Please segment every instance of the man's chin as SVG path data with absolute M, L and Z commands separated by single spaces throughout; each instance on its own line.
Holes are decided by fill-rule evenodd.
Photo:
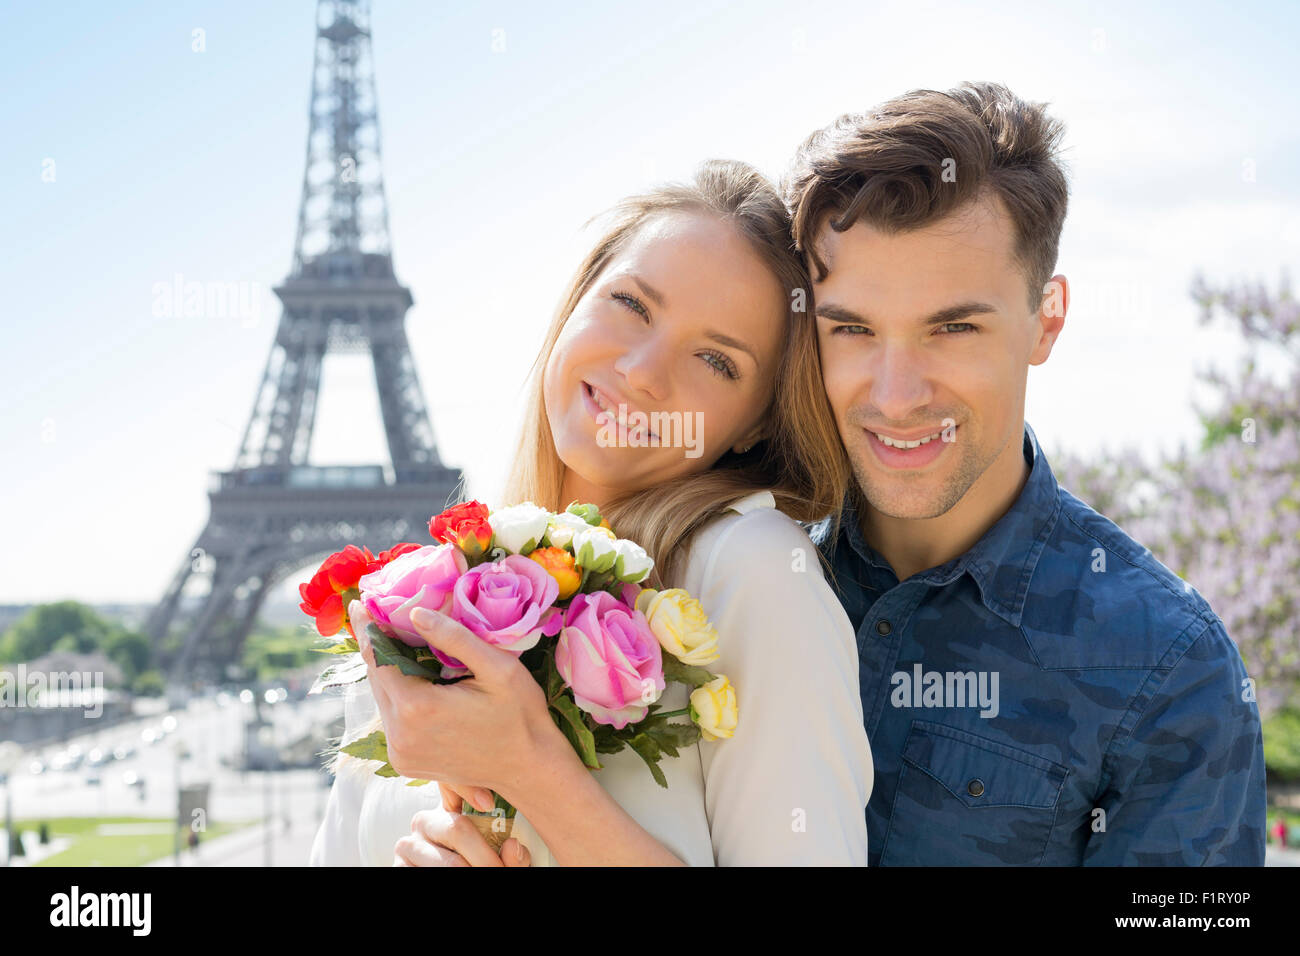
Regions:
M 900 478 L 883 478 L 875 474 L 864 476 L 859 472 L 857 479 L 859 493 L 877 513 L 893 518 L 919 520 L 939 517 L 951 510 L 961 499 L 962 493 L 957 492 L 952 483 L 935 476 L 924 482 L 909 482 Z

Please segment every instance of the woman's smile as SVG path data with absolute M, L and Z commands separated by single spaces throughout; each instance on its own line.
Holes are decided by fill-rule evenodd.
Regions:
M 645 418 L 645 432 L 651 441 L 658 441 L 659 435 L 649 428 L 650 415 L 635 409 L 628 410 L 625 402 L 621 404 L 625 414 L 624 418 L 619 417 L 620 404 L 612 400 L 609 395 L 584 380 L 581 385 L 583 403 L 596 422 L 600 424 L 613 423 L 616 427 L 620 438 L 641 434 L 640 426 L 629 430 L 626 418 L 639 414 Z

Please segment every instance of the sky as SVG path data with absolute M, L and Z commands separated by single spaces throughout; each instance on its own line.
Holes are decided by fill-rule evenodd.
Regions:
M 1240 346 L 1226 324 L 1203 328 L 1187 289 L 1198 270 L 1212 281 L 1277 281 L 1300 256 L 1300 140 L 1295 103 L 1300 6 L 1292 3 L 1081 4 L 666 1 L 652 4 L 461 4 L 374 0 L 372 33 L 394 268 L 415 299 L 406 324 L 443 462 L 465 472 L 471 494 L 490 502 L 499 491 L 520 411 L 523 382 L 562 289 L 587 248 L 583 222 L 621 197 L 662 180 L 687 178 L 702 158 L 743 158 L 776 179 L 803 137 L 837 117 L 917 87 L 947 89 L 966 79 L 998 80 L 1063 119 L 1071 198 L 1058 264 L 1073 292 L 1065 329 L 1048 363 L 1030 370 L 1026 416 L 1046 448 L 1098 455 L 1129 445 L 1153 454 L 1197 441 L 1196 370 L 1234 362 Z M 6 4 L 0 66 L 4 94 L 0 157 L 6 375 L 0 429 L 9 464 L 0 471 L 0 602 L 155 602 L 206 522 L 209 473 L 232 467 L 280 315 L 271 288 L 289 274 L 305 152 L 315 9 L 312 0 L 180 2 Z M 358 356 L 328 355 L 311 463 L 374 463 L 386 457 L 371 372 Z M 249 308 L 195 317 L 155 314 L 157 283 L 235 284 Z M 286 594 L 313 569 L 281 584 Z

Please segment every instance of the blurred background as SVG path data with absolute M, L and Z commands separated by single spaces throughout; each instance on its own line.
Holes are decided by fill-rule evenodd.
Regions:
M 704 157 L 745 158 L 776 180 L 801 139 L 837 117 L 917 87 L 945 89 L 967 79 L 998 80 L 1062 118 L 1072 193 L 1058 267 L 1072 282 L 1068 322 L 1049 362 L 1030 370 L 1027 414 L 1062 484 L 1126 529 L 1209 599 L 1240 648 L 1266 720 L 1272 864 L 1300 841 L 1300 318 L 1287 273 L 1300 254 L 1300 147 L 1294 103 L 1299 8 L 1290 3 L 1063 3 L 677 2 L 650 5 L 402 2 L 226 2 L 7 4 L 0 77 L 6 91 L 0 163 L 7 374 L 0 438 L 12 457 L 0 476 L 5 546 L 0 561 L 0 769 L 6 813 L 0 855 L 14 865 L 298 865 L 305 861 L 330 786 L 318 754 L 342 727 L 339 697 L 306 694 L 322 664 L 297 592 L 327 554 L 350 542 L 378 549 L 425 536 L 424 523 L 462 486 L 483 502 L 497 500 L 521 412 L 522 386 L 560 293 L 592 237 L 583 224 L 618 198 L 658 181 L 686 178 Z

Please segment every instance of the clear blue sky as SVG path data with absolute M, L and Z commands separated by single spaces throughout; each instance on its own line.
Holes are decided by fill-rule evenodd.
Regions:
M 1047 446 L 1098 452 L 1124 443 L 1169 449 L 1194 436 L 1192 370 L 1231 355 L 1231 336 L 1199 327 L 1186 291 L 1193 272 L 1274 280 L 1300 254 L 1300 137 L 1297 133 L 1296 3 L 1101 4 L 773 3 L 565 4 L 561 14 L 525 2 L 479 5 L 376 0 L 372 20 L 395 266 L 417 301 L 407 322 L 444 460 L 467 471 L 473 491 L 488 501 L 496 494 L 518 410 L 519 387 L 562 286 L 584 249 L 580 223 L 618 197 L 660 179 L 682 177 L 706 156 L 743 157 L 776 177 L 798 141 L 834 117 L 915 87 L 947 88 L 964 79 L 1000 79 L 1028 99 L 1048 100 L 1066 123 L 1073 195 L 1060 258 L 1075 295 L 1065 333 L 1048 364 L 1031 372 L 1028 417 Z M 6 381 L 0 431 L 9 460 L 1 475 L 0 601 L 154 601 L 207 518 L 206 473 L 231 467 L 280 312 L 268 289 L 288 272 L 304 155 L 314 2 L 7 3 L 0 59 L 4 118 L 0 152 Z M 355 361 L 330 357 L 313 461 L 375 461 L 382 451 L 373 388 Z M 186 281 L 245 283 L 257 293 L 255 316 L 155 318 L 152 287 L 179 275 Z M 469 378 L 485 357 L 495 379 L 487 388 Z M 205 30 L 205 52 L 191 51 L 193 29 Z M 45 160 L 54 160 L 54 182 L 41 181 Z

